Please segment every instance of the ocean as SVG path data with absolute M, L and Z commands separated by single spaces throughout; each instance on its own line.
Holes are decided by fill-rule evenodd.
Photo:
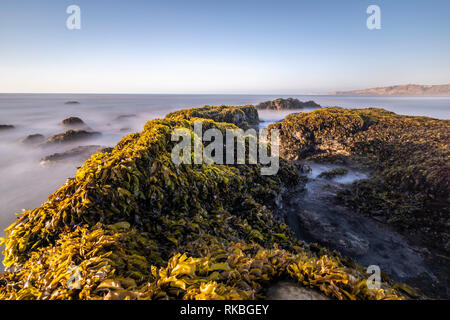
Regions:
M 146 121 L 164 116 L 168 113 L 175 110 L 206 105 L 238 105 L 253 104 L 282 97 L 293 97 L 304 101 L 313 100 L 323 106 L 338 106 L 348 108 L 380 107 L 401 114 L 426 116 L 442 119 L 450 119 L 450 97 L 361 96 L 303 95 L 196 95 L 168 95 L 156 94 L 152 95 L 98 94 L 89 95 L 79 94 L 0 94 L 0 124 L 15 125 L 14 129 L 0 131 L 0 230 L 0 236 L 4 235 L 4 229 L 16 219 L 15 214 L 23 209 L 32 209 L 38 206 L 70 177 L 74 175 L 78 167 L 83 163 L 79 160 L 69 160 L 56 164 L 44 166 L 40 165 L 40 159 L 55 152 L 62 152 L 80 145 L 89 145 L 114 146 L 122 137 L 128 133 L 141 131 Z M 80 117 L 90 128 L 103 134 L 92 140 L 72 145 L 44 148 L 26 145 L 21 142 L 27 135 L 39 133 L 47 137 L 64 131 L 60 124 L 62 120 L 71 116 Z M 290 112 L 259 111 L 262 127 L 271 122 L 283 119 Z M 79 101 L 81 104 L 64 104 L 68 101 Z

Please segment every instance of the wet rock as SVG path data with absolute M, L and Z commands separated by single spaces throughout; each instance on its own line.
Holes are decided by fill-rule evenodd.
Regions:
M 348 172 L 348 170 L 344 168 L 337 168 L 332 170 L 320 173 L 318 176 L 318 178 L 322 178 L 330 180 L 338 176 L 346 175 Z
M 87 127 L 83 120 L 78 117 L 70 117 L 65 119 L 61 122 L 61 126 L 72 128 Z
M 55 153 L 51 155 L 45 157 L 40 160 L 40 165 L 46 165 L 69 159 L 74 160 L 85 160 L 89 158 L 93 154 L 99 152 L 111 152 L 112 148 L 107 147 L 98 145 L 90 145 L 88 146 L 80 146 L 61 153 Z
M 13 129 L 16 128 L 12 125 L 0 125 L 0 131 Z
M 137 116 L 134 114 L 123 114 L 125 115 L 120 115 L 115 118 L 114 120 L 116 121 L 120 121 L 127 120 L 131 118 L 135 118 Z
M 336 196 L 338 201 L 359 213 L 375 216 L 384 215 L 388 222 L 413 240 L 422 240 L 430 246 L 450 252 L 450 248 L 446 245 L 450 239 L 449 229 L 444 227 L 450 222 L 448 211 L 448 196 L 450 192 L 450 167 L 448 161 L 450 154 L 450 121 L 434 119 L 426 117 L 398 115 L 389 111 L 376 108 L 359 109 L 325 108 L 307 113 L 299 113 L 288 115 L 283 121 L 269 125 L 269 130 L 280 129 L 280 155 L 288 159 L 323 160 L 347 159 L 367 167 L 372 173 L 369 179 L 358 181 L 353 184 L 351 190 L 344 190 Z
M 29 135 L 21 141 L 23 142 L 21 143 L 28 144 L 36 144 L 41 142 L 45 140 L 45 139 L 44 135 L 40 134 L 33 134 Z
M 261 103 L 257 105 L 257 109 L 274 110 L 291 110 L 309 108 L 321 108 L 321 106 L 313 101 L 309 101 L 303 102 L 297 99 L 293 98 L 283 99 L 284 98 L 280 98 L 272 101 L 266 101 Z
M 68 101 L 64 103 L 67 105 L 76 105 L 81 103 L 77 101 L 76 101 Z
M 93 138 L 100 136 L 102 134 L 99 132 L 95 132 L 83 130 L 74 130 L 70 129 L 63 133 L 57 134 L 52 136 L 43 143 L 42 144 L 43 146 L 55 144 L 60 144 L 73 142 L 90 139 Z
M 318 291 L 304 287 L 291 281 L 280 281 L 269 288 L 267 294 L 266 299 L 269 300 L 330 300 L 328 297 Z

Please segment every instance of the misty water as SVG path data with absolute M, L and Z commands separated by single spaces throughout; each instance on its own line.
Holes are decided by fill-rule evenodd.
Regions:
M 323 106 L 339 106 L 348 108 L 357 107 L 381 107 L 402 114 L 428 116 L 443 119 L 450 119 L 450 97 L 373 97 L 351 96 L 297 96 L 267 95 L 85 95 L 63 94 L 0 94 L 0 125 L 14 125 L 14 129 L 0 130 L 0 236 L 4 235 L 4 229 L 16 219 L 15 214 L 24 209 L 33 209 L 45 201 L 47 197 L 64 183 L 66 179 L 73 176 L 83 160 L 67 160 L 52 165 L 40 166 L 40 159 L 56 152 L 63 152 L 78 146 L 89 145 L 114 146 L 126 133 L 141 131 L 146 121 L 164 116 L 169 112 L 179 109 L 207 105 L 238 105 L 253 104 L 282 97 L 294 97 L 304 101 L 313 100 Z M 68 144 L 43 148 L 38 146 L 26 145 L 21 142 L 29 134 L 42 134 L 47 138 L 54 134 L 66 131 L 60 124 L 62 120 L 71 116 L 80 117 L 92 130 L 102 132 L 101 136 L 74 144 Z M 271 111 L 259 111 L 262 128 L 272 122 L 281 120 L 292 111 L 275 112 Z M 79 101 L 81 104 L 64 104 L 68 101 Z

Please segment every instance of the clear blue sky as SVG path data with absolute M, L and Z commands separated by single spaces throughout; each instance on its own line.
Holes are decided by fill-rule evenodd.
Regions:
M 450 0 L 327 0 L 293 1 L 238 0 L 179 1 L 165 0 L 128 1 L 122 0 L 0 0 L 0 92 L 153 93 L 314 93 L 407 83 L 434 84 L 450 83 Z M 382 30 L 371 30 L 366 29 L 366 8 L 373 3 L 381 6 Z M 73 3 L 81 7 L 82 30 L 67 30 L 66 25 L 66 8 Z

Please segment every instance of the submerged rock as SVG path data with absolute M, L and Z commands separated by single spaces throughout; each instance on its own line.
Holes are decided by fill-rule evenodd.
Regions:
M 74 130 L 70 129 L 62 133 L 54 135 L 49 138 L 41 145 L 45 146 L 46 145 L 59 144 L 75 142 L 83 140 L 85 140 L 97 137 L 101 135 L 101 133 L 99 132 L 95 132 L 83 130 Z
M 138 117 L 134 114 L 123 114 L 125 115 L 120 115 L 115 118 L 114 120 L 117 121 L 121 121 L 126 120 L 128 119 Z
M 15 127 L 16 126 L 10 125 L 0 125 L 0 131 L 14 129 Z
M 28 144 L 36 144 L 41 142 L 45 140 L 45 139 L 44 135 L 40 134 L 33 134 L 29 135 L 21 141 L 23 142 L 21 143 Z
M 61 122 L 61 126 L 72 128 L 81 127 L 86 127 L 86 125 L 83 120 L 78 117 L 70 117 L 65 119 Z
M 45 157 L 40 160 L 40 165 L 46 165 L 60 161 L 69 159 L 74 160 L 86 160 L 93 154 L 97 152 L 111 152 L 113 148 L 104 147 L 106 146 L 92 145 L 87 146 L 80 146 L 61 153 L 55 153 L 51 155 Z
M 404 295 L 383 281 L 379 290 L 366 288 L 365 280 L 368 276 L 361 267 L 333 252 L 315 245 L 306 245 L 295 239 L 289 227 L 274 217 L 273 211 L 283 190 L 300 182 L 294 167 L 281 158 L 279 172 L 273 176 L 262 175 L 259 165 L 174 164 L 171 160 L 171 153 L 176 143 L 171 139 L 174 128 L 184 128 L 193 135 L 194 121 L 203 120 L 203 129 L 216 128 L 223 132 L 227 129 L 238 129 L 234 124 L 217 122 L 242 113 L 247 121 L 257 114 L 254 107 L 235 108 L 222 106 L 184 110 L 164 118 L 147 122 L 142 132 L 125 136 L 110 153 L 97 153 L 91 156 L 78 171 L 74 178 L 70 179 L 38 208 L 26 211 L 6 230 L 4 260 L 7 272 L 0 276 L 0 299 L 257 299 L 273 281 L 289 279 L 320 291 L 326 296 L 338 299 L 404 299 Z M 69 289 L 67 283 L 75 269 L 83 275 L 79 279 L 80 289 Z
M 321 108 L 321 106 L 313 101 L 311 101 L 303 102 L 295 98 L 290 98 L 286 99 L 281 98 L 270 101 L 266 101 L 261 103 L 257 105 L 257 109 L 274 110 L 289 110 L 309 108 Z

